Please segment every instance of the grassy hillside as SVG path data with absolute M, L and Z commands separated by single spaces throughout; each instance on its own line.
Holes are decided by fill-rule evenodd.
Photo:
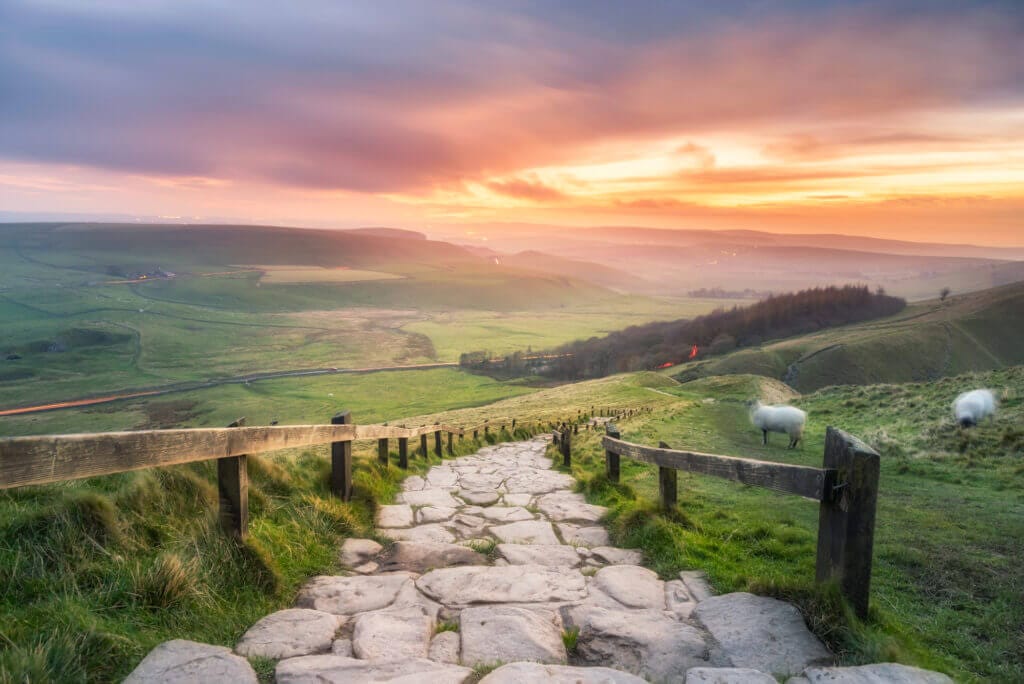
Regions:
M 753 373 L 779 379 L 804 392 L 830 385 L 921 381 L 1024 363 L 1024 345 L 1018 343 L 1024 331 L 1024 282 L 1011 285 L 951 298 L 945 302 L 935 300 L 909 307 L 903 312 L 887 319 L 837 328 L 806 336 L 766 344 L 758 348 L 738 351 L 723 357 L 692 363 L 671 372 L 675 378 L 683 380 L 715 375 Z
M 813 629 L 849 663 L 897 660 L 944 671 L 960 681 L 1020 681 L 1024 676 L 1023 608 L 1024 560 L 1019 542 L 1024 535 L 1024 367 L 949 377 L 932 383 L 828 388 L 796 399 L 785 385 L 759 376 L 739 375 L 707 378 L 658 389 L 661 396 L 674 395 L 653 414 L 621 422 L 623 438 L 648 445 L 663 440 L 679 448 L 821 466 L 825 427 L 832 424 L 862 437 L 883 454 L 870 619 L 863 624 L 844 611 L 833 595 L 813 586 L 818 507 L 806 501 L 721 480 L 680 473 L 679 507 L 668 513 L 657 512 L 657 468 L 623 460 L 621 487 L 605 481 L 603 454 L 594 433 L 581 433 L 575 444 L 574 471 L 592 500 L 612 507 L 611 524 L 617 543 L 645 549 L 652 567 L 667 577 L 682 569 L 705 569 L 718 591 L 750 590 L 797 601 Z M 789 400 L 808 411 L 810 418 L 805 444 L 796 451 L 785 450 L 785 439 L 775 439 L 766 448 L 748 421 L 743 400 L 759 394 L 769 401 Z M 962 389 L 990 386 L 1003 396 L 999 417 L 968 432 L 954 426 L 949 403 Z

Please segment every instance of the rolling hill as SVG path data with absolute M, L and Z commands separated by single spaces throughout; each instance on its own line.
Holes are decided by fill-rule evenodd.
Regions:
M 737 351 L 722 357 L 687 364 L 682 370 L 673 369 L 672 376 L 682 381 L 709 376 L 752 373 L 778 379 L 801 391 L 808 391 L 831 385 L 928 381 L 972 371 L 982 371 L 1024 364 L 1024 345 L 1019 344 L 1024 328 L 1024 282 L 950 298 L 945 302 L 935 300 L 914 305 L 890 318 L 828 330 L 806 336 L 772 342 L 757 348 Z

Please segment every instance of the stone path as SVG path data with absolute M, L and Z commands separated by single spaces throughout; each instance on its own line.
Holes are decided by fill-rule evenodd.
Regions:
M 276 681 L 282 684 L 378 682 L 448 684 L 529 682 L 627 684 L 642 681 L 728 684 L 788 682 L 794 684 L 948 683 L 946 676 L 895 664 L 832 668 L 833 655 L 809 632 L 797 610 L 785 602 L 740 592 L 715 597 L 699 572 L 685 572 L 666 582 L 643 566 L 640 552 L 611 547 L 600 520 L 605 511 L 572 491 L 573 478 L 552 469 L 544 439 L 487 446 L 474 455 L 443 461 L 424 476 L 408 477 L 396 504 L 379 507 L 379 533 L 397 541 L 386 548 L 371 540 L 347 539 L 339 553 L 348 575 L 315 577 L 300 590 L 295 607 L 266 616 L 245 633 L 234 650 L 179 640 L 164 643 L 149 653 L 127 682 L 257 681 L 244 655 L 277 659 Z

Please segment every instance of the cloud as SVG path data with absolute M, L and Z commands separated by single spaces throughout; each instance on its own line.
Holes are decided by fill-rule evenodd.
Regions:
M 943 143 L 911 139 L 912 133 L 878 132 L 890 118 L 915 112 L 1024 103 L 1024 14 L 1011 4 L 973 3 L 953 9 L 910 3 L 803 4 L 788 12 L 739 1 L 717 10 L 652 3 L 626 9 L 614 3 L 578 3 L 555 7 L 549 3 L 398 2 L 386 15 L 370 4 L 316 2 L 303 13 L 283 12 L 272 2 L 217 5 L 187 1 L 158 5 L 111 1 L 100 4 L 10 2 L 0 36 L 0 159 L 86 166 L 132 174 L 195 176 L 323 190 L 412 194 L 504 177 L 489 186 L 495 193 L 539 202 L 560 201 L 563 194 L 523 175 L 529 169 L 573 163 L 607 144 L 689 137 L 720 130 L 780 139 L 767 153 L 795 161 L 841 156 L 855 147 Z M 725 167 L 725 156 L 690 141 L 675 151 L 705 174 Z M 835 130 L 855 124 L 875 131 L 846 142 L 800 129 Z M 968 140 L 983 131 L 956 131 Z
M 520 178 L 514 178 L 506 181 L 494 181 L 486 183 L 487 188 L 499 194 L 513 198 L 541 202 L 550 202 L 561 201 L 567 197 L 564 193 L 539 181 Z

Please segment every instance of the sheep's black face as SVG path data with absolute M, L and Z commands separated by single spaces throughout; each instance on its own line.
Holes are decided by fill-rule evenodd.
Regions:
M 973 419 L 968 417 L 964 417 L 959 420 L 959 425 L 963 428 L 972 427 L 976 425 L 976 423 Z

